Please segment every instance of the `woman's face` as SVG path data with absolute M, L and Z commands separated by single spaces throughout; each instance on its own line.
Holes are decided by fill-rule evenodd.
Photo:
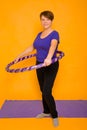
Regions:
M 50 28 L 52 24 L 52 21 L 44 16 L 41 16 L 41 20 L 40 18 L 41 22 L 41 23 L 44 29 Z

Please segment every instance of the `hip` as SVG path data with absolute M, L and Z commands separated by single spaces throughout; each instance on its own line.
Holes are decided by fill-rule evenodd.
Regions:
M 46 66 L 39 69 L 43 69 L 46 70 L 44 69 L 48 70 L 46 69 L 50 70 L 55 71 L 53 70 L 58 70 L 59 66 L 59 60 L 57 60 L 57 61 L 53 63 L 48 66 Z M 37 60 L 36 61 L 36 65 L 41 64 L 39 63 L 44 63 Z

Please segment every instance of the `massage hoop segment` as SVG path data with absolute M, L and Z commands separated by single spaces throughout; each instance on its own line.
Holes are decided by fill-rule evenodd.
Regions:
M 39 69 L 40 68 L 45 67 L 44 63 L 40 63 L 40 64 L 28 67 L 21 68 L 15 69 L 10 69 L 10 65 L 11 67 L 14 63 L 15 65 L 15 60 L 13 61 L 6 66 L 6 71 L 11 73 L 15 73 L 22 72 L 35 69 Z M 53 59 L 52 58 L 52 63 L 50 64 L 52 64 L 63 57 L 64 55 L 65 54 L 61 51 L 59 51 L 55 52 L 60 54 L 60 55 Z M 36 54 L 30 54 L 32 55 L 25 56 L 21 58 L 20 57 L 16 63 L 29 58 L 36 56 Z

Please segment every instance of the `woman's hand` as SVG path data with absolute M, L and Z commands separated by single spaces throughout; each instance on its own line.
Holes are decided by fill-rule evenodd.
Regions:
M 47 66 L 49 66 L 50 65 L 52 61 L 51 58 L 47 58 L 44 60 L 44 64 Z

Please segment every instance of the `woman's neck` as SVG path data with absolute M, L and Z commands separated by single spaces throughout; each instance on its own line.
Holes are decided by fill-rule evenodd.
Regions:
M 48 33 L 54 30 L 52 28 L 48 28 L 43 30 L 44 33 Z

